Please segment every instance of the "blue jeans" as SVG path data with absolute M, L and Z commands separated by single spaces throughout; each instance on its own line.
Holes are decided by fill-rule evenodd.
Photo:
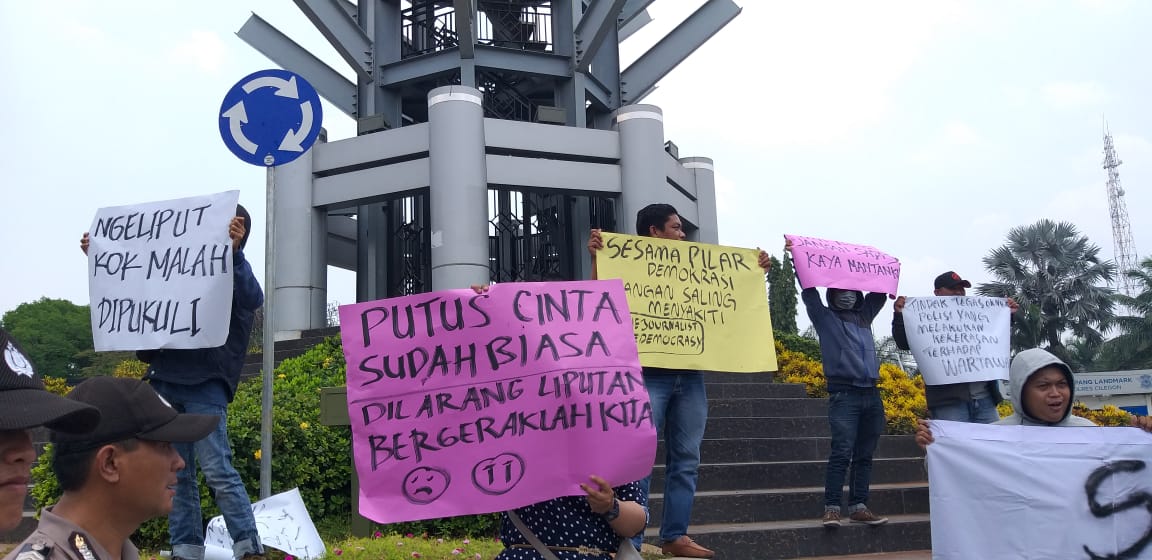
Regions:
M 843 486 L 846 474 L 850 471 L 849 484 L 849 506 L 867 505 L 874 452 L 886 425 L 884 411 L 879 389 L 854 388 L 848 391 L 833 392 L 829 396 L 829 418 L 831 430 L 831 453 L 828 460 L 826 475 L 825 506 L 839 509 L 842 503 Z
M 658 434 L 664 434 L 666 453 L 665 485 L 663 497 L 663 517 L 659 536 L 663 542 L 669 542 L 687 534 L 696 488 L 701 447 L 707 419 L 707 402 L 703 374 L 695 372 L 645 374 L 644 381 L 652 406 L 652 417 Z M 640 481 L 641 490 L 646 497 L 649 492 L 651 475 Z M 641 544 L 642 534 L 632 539 L 638 548 Z
M 929 409 L 930 417 L 934 419 L 964 422 L 989 424 L 1000 420 L 998 410 L 991 396 L 975 399 L 970 399 L 966 401 L 954 401 L 938 406 Z
M 200 504 L 200 493 L 196 475 L 197 461 L 222 515 L 233 542 L 233 553 L 236 559 L 249 553 L 263 554 L 264 550 L 255 522 L 246 488 L 239 474 L 232 465 L 232 457 L 226 425 L 226 406 L 178 400 L 161 393 L 179 412 L 218 415 L 221 419 L 216 429 L 206 438 L 193 444 L 183 443 L 174 444 L 187 466 L 178 473 L 178 482 L 172 510 L 169 516 L 169 529 L 173 556 L 189 560 L 202 560 L 204 556 L 204 524 Z

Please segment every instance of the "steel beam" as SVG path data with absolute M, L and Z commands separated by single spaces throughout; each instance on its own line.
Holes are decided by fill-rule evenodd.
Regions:
M 634 17 L 625 23 L 622 23 L 619 29 L 619 41 L 624 41 L 653 20 L 646 10 L 644 10 Z
M 456 49 L 449 49 L 429 54 L 404 60 L 381 66 L 377 81 L 377 86 L 384 87 L 401 84 L 410 81 L 428 77 L 457 69 L 460 64 L 460 58 Z
M 576 27 L 575 32 L 577 47 L 577 57 L 576 66 L 579 71 L 587 71 L 601 46 L 608 37 L 610 32 L 618 27 L 619 23 L 617 19 L 627 0 L 592 0 L 588 6 Z
M 612 94 L 607 87 L 603 84 L 592 74 L 585 74 L 585 84 L 586 92 L 591 95 L 592 99 L 606 110 L 613 110 L 612 103 Z
M 620 23 L 621 27 L 629 23 L 634 19 L 642 15 L 647 16 L 646 8 L 655 1 L 653 0 L 627 0 L 620 13 Z M 652 21 L 649 16 L 649 21 Z
M 480 67 L 558 77 L 569 77 L 573 75 L 568 58 L 557 54 L 514 50 L 481 45 L 476 48 L 475 66 Z
M 356 102 L 356 85 L 302 47 L 256 14 L 252 14 L 237 33 L 238 37 L 281 67 L 300 75 L 316 88 L 318 93 L 342 111 L 353 118 L 357 117 Z
M 298 7 L 361 78 L 366 81 L 372 81 L 372 42 L 363 30 L 349 14 L 339 0 L 293 0 Z
M 460 57 L 464 59 L 472 59 L 475 55 L 475 6 L 472 0 L 453 0 L 456 22 L 456 30 L 460 53 Z
M 327 219 L 326 256 L 326 264 L 347 270 L 355 271 L 357 267 L 357 221 L 347 216 L 337 216 L 329 215 Z
M 358 16 L 358 9 L 357 5 L 349 0 L 338 0 L 338 4 L 343 8 L 348 15 L 354 19 Z
M 628 105 L 636 102 L 640 95 L 649 90 L 661 79 L 732 20 L 739 15 L 742 9 L 731 0 L 709 0 L 626 69 L 621 73 L 623 104 Z

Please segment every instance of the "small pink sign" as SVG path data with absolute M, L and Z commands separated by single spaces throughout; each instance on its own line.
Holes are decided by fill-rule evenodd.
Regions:
M 784 235 L 792 244 L 793 265 L 802 288 L 817 287 L 827 287 L 886 293 L 892 295 L 897 294 L 900 271 L 899 260 L 870 246 L 849 244 L 836 241 L 793 235 Z
M 355 462 L 360 482 L 360 513 L 380 524 L 502 511 L 566 495 L 584 495 L 578 485 L 594 473 L 617 485 L 638 480 L 651 473 L 657 443 L 622 281 L 603 281 L 497 284 L 484 295 L 468 290 L 450 290 L 340 306 L 341 331 L 347 366 L 347 386 Z

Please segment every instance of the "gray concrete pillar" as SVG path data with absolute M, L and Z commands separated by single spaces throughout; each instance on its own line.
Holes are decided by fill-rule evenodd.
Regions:
M 388 297 L 385 268 L 388 239 L 383 213 L 383 203 L 358 205 L 356 225 L 356 279 L 357 283 L 356 292 L 357 302 L 371 301 Z
M 490 278 L 489 263 L 487 206 L 487 183 L 482 93 L 474 88 L 461 86 L 447 86 L 435 89 L 428 93 L 431 238 L 431 272 L 432 290 L 465 288 L 473 284 L 487 284 Z
M 654 105 L 638 104 L 623 107 L 617 111 L 614 118 L 619 135 L 620 149 L 620 165 L 622 192 L 620 198 L 619 233 L 635 234 L 635 220 L 638 211 L 649 204 L 667 202 L 663 194 L 668 188 L 664 164 L 668 157 L 664 149 L 664 136 L 662 111 Z
M 686 157 L 679 160 L 682 166 L 694 175 L 697 201 L 698 224 L 697 241 L 712 244 L 718 244 L 718 224 L 714 164 L 712 158 L 702 157 Z
M 327 219 L 325 211 L 312 208 L 312 187 L 313 151 L 309 150 L 292 162 L 275 167 L 275 233 L 274 248 L 277 252 L 275 263 L 274 321 L 277 331 L 277 339 L 298 337 L 301 330 L 324 327 L 326 322 L 327 276 L 326 244 L 327 240 Z

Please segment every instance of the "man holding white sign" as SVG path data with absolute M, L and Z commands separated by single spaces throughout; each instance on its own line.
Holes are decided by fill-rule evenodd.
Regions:
M 923 302 L 915 317 L 917 322 L 913 329 L 919 343 L 910 346 L 904 314 L 907 298 L 901 295 L 895 302 L 892 326 L 892 335 L 897 347 L 903 350 L 912 349 L 925 376 L 927 404 L 930 418 L 965 422 L 990 423 L 1000 420 L 996 407 L 1002 399 L 997 380 L 1005 377 L 1001 373 L 986 379 L 969 378 L 962 381 L 954 376 L 933 377 L 928 371 L 937 372 L 942 366 L 941 345 L 934 345 L 933 338 L 944 338 L 943 345 L 947 345 L 947 339 L 956 337 L 947 335 L 978 335 L 983 333 L 964 331 L 964 326 L 955 326 L 953 322 L 963 323 L 971 314 L 963 316 L 958 306 L 941 314 L 940 309 L 933 309 L 933 302 Z M 939 275 L 934 282 L 934 296 L 966 296 L 966 290 L 972 284 L 951 270 Z M 1006 375 L 1010 324 L 989 318 L 990 322 L 984 326 L 995 326 L 998 338 L 997 357 L 1005 362 L 999 370 Z M 1003 301 L 1012 314 L 1019 306 L 1010 297 Z M 921 322 L 935 322 L 934 327 L 922 326 Z M 983 319 L 978 312 L 975 321 Z M 930 329 L 920 334 L 920 328 Z M 998 318 L 1002 313 L 994 313 Z M 923 316 L 926 321 L 918 321 Z
M 220 416 L 221 422 L 207 437 L 195 443 L 174 444 L 185 465 L 179 472 L 176 493 L 169 519 L 169 529 L 174 559 L 200 560 L 204 558 L 204 530 L 196 472 L 198 462 L 234 541 L 233 550 L 236 558 L 263 557 L 264 551 L 244 483 L 233 466 L 226 421 L 227 407 L 233 400 L 247 351 L 256 311 L 263 303 L 263 293 L 243 252 L 251 230 L 252 220 L 247 210 L 235 202 L 235 195 L 227 212 L 231 215 L 225 229 L 229 242 L 232 284 L 227 303 L 230 313 L 225 324 L 203 324 L 202 329 L 215 331 L 199 340 L 219 340 L 210 347 L 166 346 L 159 344 L 137 352 L 137 357 L 150 365 L 146 377 L 156 391 L 179 412 Z M 87 254 L 89 250 L 89 233 L 84 233 L 80 248 Z M 97 250 L 94 237 L 91 250 Z
M 1046 430 L 1041 427 L 1094 427 L 1092 421 L 1071 415 L 1074 392 L 1073 376 L 1067 365 L 1043 349 L 1029 349 L 1018 354 L 1011 363 L 1011 397 L 1017 413 L 995 424 L 1018 427 L 976 426 L 956 422 L 920 421 L 915 441 L 927 448 L 933 519 L 933 557 L 939 559 L 998 558 L 1152 558 L 1152 526 L 1145 511 L 1152 511 L 1152 493 L 1144 472 L 1146 458 L 1152 451 L 1152 440 L 1120 430 Z M 1152 432 L 1152 418 L 1134 418 L 1131 425 Z M 1061 527 L 1074 527 L 1073 531 L 1052 530 Z
M 235 247 L 228 233 L 229 223 L 235 215 L 239 191 L 229 191 L 218 194 L 100 209 L 81 241 L 81 247 L 87 256 L 93 338 L 96 351 L 165 348 L 193 349 L 214 347 L 225 343 L 232 297 Z

